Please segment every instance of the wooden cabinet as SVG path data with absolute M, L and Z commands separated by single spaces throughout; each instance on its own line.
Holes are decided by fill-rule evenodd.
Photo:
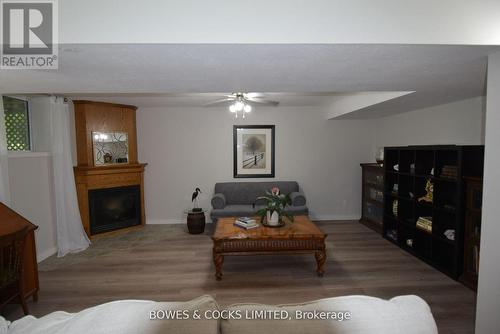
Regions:
M 384 174 L 383 165 L 370 163 L 361 164 L 362 172 L 362 215 L 360 222 L 378 233 L 382 234 L 383 218 L 383 202 L 384 196 L 383 192 L 384 182 Z
M 482 194 L 482 178 L 465 176 L 464 178 L 466 191 L 465 214 L 464 250 L 464 260 L 463 273 L 459 280 L 472 289 L 476 290 L 477 288 L 479 265 L 480 244 L 481 222 Z
M 26 299 L 32 296 L 35 302 L 38 298 L 39 284 L 38 276 L 37 257 L 34 232 L 38 227 L 27 220 L 8 207 L 1 203 L 0 204 L 0 235 L 8 235 L 18 231 L 28 226 L 29 231 L 26 236 L 24 253 L 23 254 L 24 258 L 23 267 L 23 276 L 25 296 L 23 297 Z

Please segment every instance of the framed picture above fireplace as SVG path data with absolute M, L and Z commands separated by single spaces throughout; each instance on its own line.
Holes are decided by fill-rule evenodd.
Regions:
M 94 165 L 96 166 L 113 164 L 128 163 L 129 159 L 128 158 L 128 135 L 124 132 L 92 132 L 93 151 L 94 159 Z
M 235 125 L 233 128 L 233 169 L 235 178 L 270 178 L 275 176 L 275 125 Z

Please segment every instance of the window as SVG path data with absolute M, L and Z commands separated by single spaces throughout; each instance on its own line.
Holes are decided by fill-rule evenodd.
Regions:
M 5 118 L 5 125 L 7 141 L 7 149 L 10 151 L 28 151 L 31 149 L 30 138 L 29 109 L 28 101 L 16 98 L 4 96 L 3 98 L 3 102 Z

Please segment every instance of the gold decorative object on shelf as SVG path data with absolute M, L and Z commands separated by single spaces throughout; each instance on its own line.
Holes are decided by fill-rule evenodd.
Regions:
M 427 193 L 423 196 L 418 199 L 419 202 L 422 201 L 433 203 L 433 184 L 429 178 L 426 183 L 425 189 Z
M 398 200 L 394 200 L 393 203 L 392 210 L 395 218 L 396 217 L 397 219 L 398 215 Z
M 416 228 L 417 228 L 424 231 L 428 233 L 432 233 L 432 217 L 419 217 L 416 223 Z

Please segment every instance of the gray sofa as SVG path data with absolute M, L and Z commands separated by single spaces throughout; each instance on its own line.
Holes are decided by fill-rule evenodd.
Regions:
M 287 207 L 287 211 L 295 215 L 308 215 L 309 211 L 306 205 L 306 199 L 304 194 L 300 192 L 298 183 L 294 181 L 279 181 L 275 182 L 237 182 L 215 183 L 214 196 L 211 201 L 212 207 L 213 208 L 210 214 L 212 221 L 216 222 L 218 218 L 237 216 L 235 217 L 246 216 L 252 216 L 262 207 L 262 203 L 256 202 L 257 197 L 265 195 L 266 191 L 274 187 L 278 187 L 283 194 L 290 194 L 292 201 L 292 205 Z

